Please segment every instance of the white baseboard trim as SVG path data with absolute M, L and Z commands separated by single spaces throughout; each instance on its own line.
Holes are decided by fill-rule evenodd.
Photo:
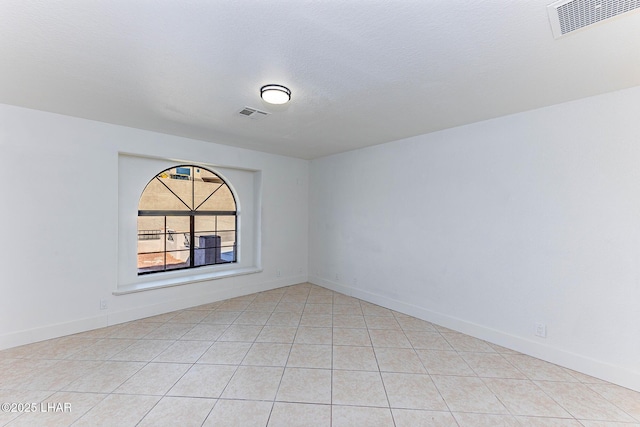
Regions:
M 6 349 L 32 343 L 74 334 L 126 322 L 140 319 L 173 311 L 255 293 L 306 282 L 309 278 L 305 275 L 290 277 L 284 277 L 249 285 L 239 286 L 213 291 L 204 295 L 196 295 L 181 299 L 176 299 L 159 304 L 143 306 L 117 312 L 107 312 L 98 316 L 69 321 L 6 334 L 0 336 L 0 350 Z
M 430 310 L 408 303 L 383 296 L 363 290 L 340 284 L 315 276 L 308 277 L 310 283 L 320 286 L 382 306 L 459 332 L 553 363 L 633 390 L 640 391 L 640 372 L 631 371 L 611 364 L 553 347 L 518 336 L 513 335 L 458 318 Z

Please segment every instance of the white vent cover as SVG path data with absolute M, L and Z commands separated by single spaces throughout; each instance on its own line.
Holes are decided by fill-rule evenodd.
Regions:
M 257 119 L 265 117 L 270 114 L 270 113 L 246 106 L 237 113 L 241 115 L 242 116 L 247 117 L 253 119 Z
M 640 0 L 562 0 L 553 3 L 547 7 L 548 12 L 555 39 L 581 28 L 621 14 L 636 9 L 640 7 Z

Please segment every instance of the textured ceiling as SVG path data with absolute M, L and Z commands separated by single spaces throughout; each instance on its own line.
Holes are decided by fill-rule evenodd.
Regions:
M 230 145 L 309 159 L 612 91 L 640 85 L 640 13 L 632 12 L 554 40 L 545 7 L 552 0 L 406 0 L 402 1 L 354 0 L 270 0 L 91 0 L 1 0 L 0 5 L 0 102 Z M 286 84 L 293 92 L 292 101 L 284 106 L 269 106 L 259 98 L 259 88 L 266 83 Z M 273 113 L 257 121 L 237 114 L 245 105 Z

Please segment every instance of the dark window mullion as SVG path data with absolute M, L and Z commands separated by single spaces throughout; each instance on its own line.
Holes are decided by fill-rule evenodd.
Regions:
M 195 265 L 195 216 L 191 215 L 193 216 L 190 216 L 190 246 L 189 250 L 190 256 L 190 267 L 194 267 Z

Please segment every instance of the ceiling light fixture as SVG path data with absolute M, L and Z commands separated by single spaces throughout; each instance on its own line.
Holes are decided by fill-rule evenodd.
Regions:
M 291 98 L 291 91 L 287 88 L 281 85 L 271 84 L 263 86 L 260 90 L 260 94 L 262 99 L 266 102 L 272 104 L 284 104 L 288 102 Z

